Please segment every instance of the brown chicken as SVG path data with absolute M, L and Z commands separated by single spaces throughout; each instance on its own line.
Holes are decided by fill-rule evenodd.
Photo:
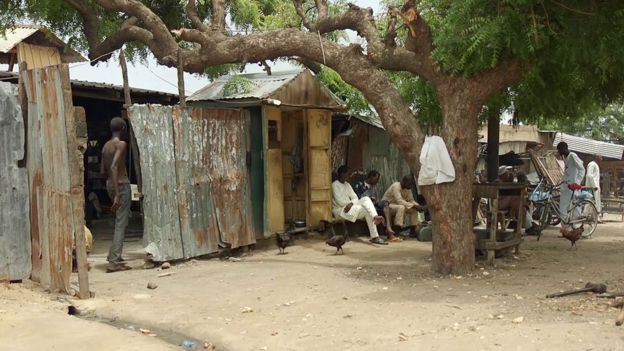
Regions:
M 347 239 L 348 238 L 344 235 L 335 235 L 326 241 L 327 245 L 338 248 L 337 249 L 336 254 L 338 254 L 339 250 L 343 255 L 344 253 L 342 246 L 346 243 Z
M 562 228 L 560 230 L 562 236 L 571 242 L 571 248 L 576 246 L 576 241 L 580 240 L 581 237 L 583 232 L 583 227 L 579 227 L 571 230 L 567 230 Z

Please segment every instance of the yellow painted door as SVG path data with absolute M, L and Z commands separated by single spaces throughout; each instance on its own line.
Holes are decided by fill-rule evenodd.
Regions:
M 271 106 L 266 106 L 264 110 L 266 150 L 267 193 L 266 200 L 267 216 L 268 220 L 267 227 L 268 232 L 271 233 L 284 230 L 284 204 L 282 158 L 281 138 L 282 120 L 281 109 Z
M 331 220 L 331 161 L 330 157 L 331 147 L 331 111 L 316 109 L 306 109 L 307 129 L 307 159 L 308 169 L 306 172 L 308 176 L 308 226 L 316 225 L 322 220 Z

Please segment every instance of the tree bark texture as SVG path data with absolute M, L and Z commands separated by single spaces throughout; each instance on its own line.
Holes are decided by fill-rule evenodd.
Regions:
M 478 115 L 479 110 L 474 103 L 475 99 L 470 91 L 459 92 L 448 90 L 440 95 L 444 120 L 442 135 L 455 168 L 456 178 L 454 182 L 450 183 L 421 187 L 424 196 L 431 211 L 433 230 L 433 249 L 432 270 L 444 274 L 461 274 L 474 269 L 475 257 L 475 238 L 473 229 L 472 206 L 472 192 L 477 160 L 478 145 L 477 141 Z

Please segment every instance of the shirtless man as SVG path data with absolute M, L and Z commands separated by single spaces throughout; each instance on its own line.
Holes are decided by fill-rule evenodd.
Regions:
M 111 121 L 110 125 L 112 133 L 112 137 L 104 146 L 102 150 L 102 155 L 101 172 L 107 179 L 106 185 L 108 193 L 113 202 L 111 210 L 115 215 L 115 224 L 113 240 L 109 251 L 108 260 L 107 272 L 116 272 L 131 269 L 125 265 L 121 256 L 123 248 L 124 237 L 130 214 L 131 196 L 131 189 L 125 163 L 127 152 L 127 143 L 122 140 L 122 135 L 126 132 L 127 126 L 125 121 L 119 117 L 115 117 Z

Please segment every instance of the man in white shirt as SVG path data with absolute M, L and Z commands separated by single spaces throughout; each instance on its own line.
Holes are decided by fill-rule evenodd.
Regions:
M 567 215 L 571 205 L 573 195 L 573 191 L 568 186 L 572 184 L 580 185 L 582 182 L 585 175 L 585 169 L 581 160 L 576 153 L 569 151 L 567 143 L 561 141 L 557 146 L 558 153 L 562 156 L 565 166 L 562 184 L 560 188 L 560 211 L 563 216 Z M 571 220 L 580 216 L 580 208 L 576 208 L 571 215 Z M 573 226 L 566 226 L 563 229 L 569 230 L 579 228 L 582 224 L 577 224 Z
M 377 225 L 383 222 L 383 217 L 378 215 L 372 200 L 368 197 L 363 197 L 359 199 L 348 181 L 348 172 L 349 170 L 347 166 L 341 166 L 337 172 L 338 179 L 332 183 L 332 192 L 333 214 L 335 218 L 341 218 L 353 222 L 359 219 L 365 219 L 368 226 L 371 239 L 370 242 L 376 244 L 387 245 L 387 242 L 380 238 L 377 229 Z
M 602 161 L 602 157 L 599 155 L 594 155 L 593 160 L 589 163 L 587 167 L 586 180 L 586 186 L 595 189 L 593 192 L 595 203 L 598 213 L 601 213 L 601 200 L 600 177 L 600 170 L 598 162 Z

